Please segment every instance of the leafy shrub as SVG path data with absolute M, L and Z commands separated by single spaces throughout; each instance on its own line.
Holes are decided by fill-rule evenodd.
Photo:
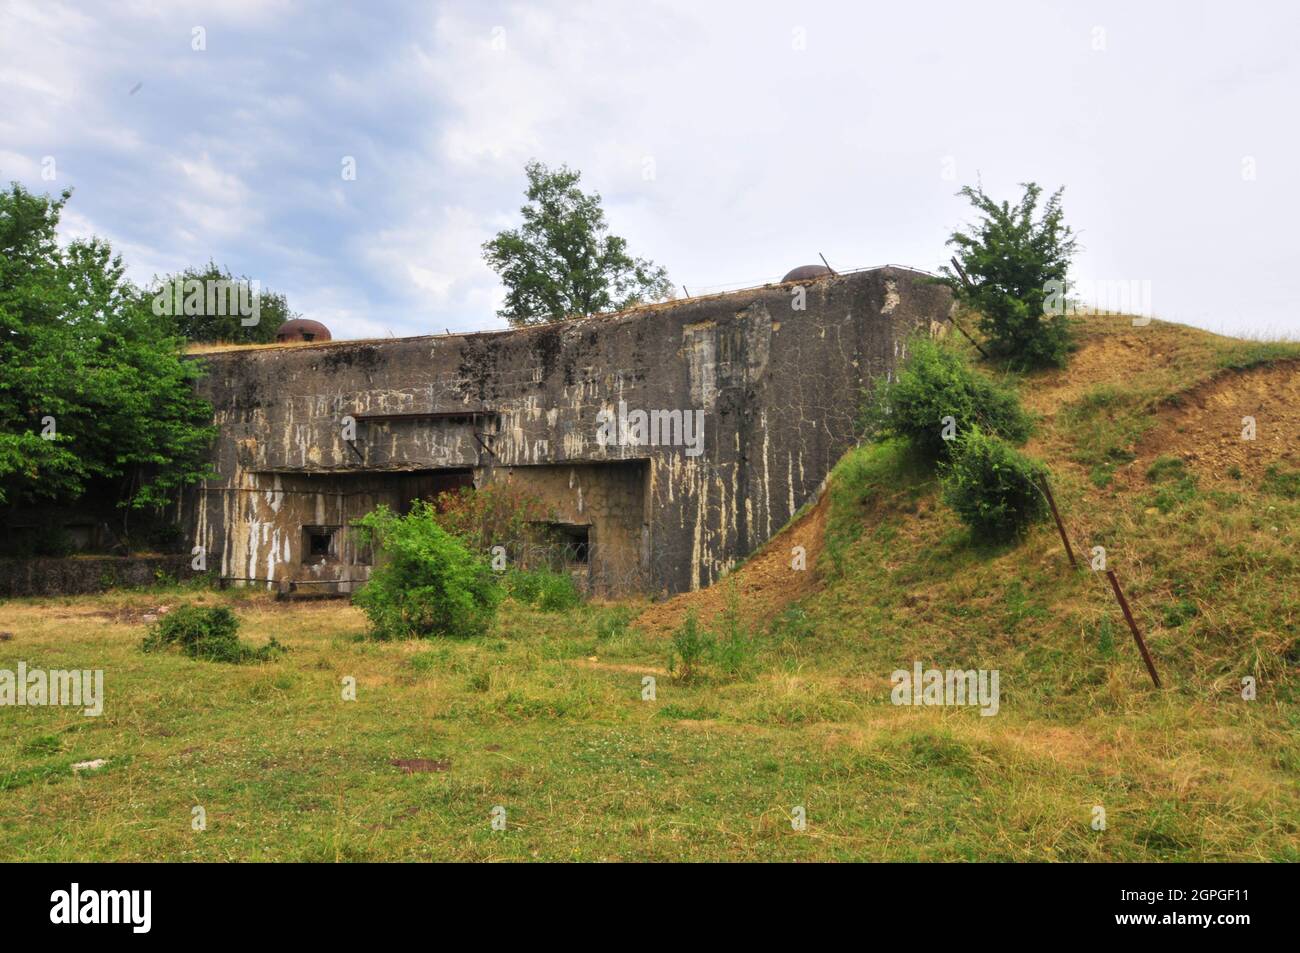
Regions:
M 16 527 L 0 526 L 0 556 L 18 558 L 48 557 L 63 558 L 73 555 L 76 551 L 75 541 L 57 520 L 46 518 L 41 521 L 39 525 L 30 527 Z
M 1050 196 L 1038 218 L 1034 217 L 1042 190 L 1036 183 L 1026 183 L 1022 198 L 1013 206 L 1007 202 L 997 203 L 978 187 L 960 190 L 981 216 L 968 232 L 955 231 L 947 243 L 955 247 L 968 282 L 947 265 L 940 269 L 956 300 L 980 314 L 980 325 L 992 356 L 1006 358 L 1024 367 L 1064 364 L 1071 344 L 1066 293 L 1067 270 L 1077 245 L 1069 227 L 1064 224 L 1060 189 Z
M 47 533 L 41 533 L 36 542 L 37 555 L 50 557 L 65 558 L 76 552 L 76 545 L 71 535 L 64 528 L 55 526 Z
M 1046 473 L 1045 467 L 976 427 L 959 437 L 954 457 L 940 472 L 944 499 L 972 531 L 975 538 L 984 542 L 1004 542 L 1021 535 L 1030 525 L 1046 516 L 1048 507 L 1038 482 Z
M 159 619 L 151 625 L 142 645 L 143 651 L 150 652 L 178 646 L 183 654 L 191 658 L 235 664 L 268 661 L 284 653 L 286 648 L 273 638 L 266 646 L 256 649 L 240 641 L 237 636 L 239 621 L 229 608 L 222 606 L 201 606 L 192 604 L 181 606 Z
M 505 583 L 511 597 L 517 601 L 529 605 L 536 605 L 541 596 L 543 586 L 542 573 L 536 572 L 514 569 L 508 572 L 505 577 Z
M 689 611 L 682 625 L 673 633 L 667 667 L 670 674 L 682 681 L 691 681 L 699 672 L 700 666 L 712 648 L 713 641 L 711 636 L 700 628 L 696 614 L 693 609 Z
M 961 354 L 924 336 L 916 336 L 909 342 L 907 358 L 894 379 L 877 378 L 863 411 L 862 424 L 867 434 L 875 438 L 903 437 L 927 459 L 935 462 L 951 456 L 953 441 L 943 438 L 943 418 L 950 416 L 954 419 L 956 439 L 976 426 L 1020 445 L 1032 432 L 1032 420 L 1020 405 L 1017 395 L 972 369 Z
M 376 545 L 376 562 L 369 580 L 352 599 L 368 616 L 373 637 L 384 639 L 439 636 L 466 637 L 484 634 L 493 620 L 502 593 L 485 555 L 470 552 L 462 541 L 438 524 L 434 506 L 416 499 L 408 513 L 399 517 L 383 504 L 356 523 L 362 545 Z

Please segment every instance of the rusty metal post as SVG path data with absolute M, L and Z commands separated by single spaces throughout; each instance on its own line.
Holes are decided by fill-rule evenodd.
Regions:
M 1044 474 L 1041 478 L 1041 486 L 1046 497 L 1064 546 L 1073 568 L 1078 570 L 1078 564 L 1053 496 L 1047 476 Z
M 1108 569 L 1106 572 L 1117 599 L 1137 644 L 1150 676 L 1156 688 L 1160 688 L 1161 684 L 1150 654 L 1137 626 L 1128 603 L 1121 589 L 1114 571 Z

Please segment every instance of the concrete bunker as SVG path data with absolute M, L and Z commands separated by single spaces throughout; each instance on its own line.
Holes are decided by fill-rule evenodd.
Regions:
M 369 577 L 370 556 L 358 548 L 349 524 L 382 502 L 398 510 L 415 498 L 434 498 L 441 488 L 515 481 L 554 510 L 554 532 L 568 539 L 561 562 L 594 592 L 665 594 L 709 585 L 775 533 L 814 493 L 840 455 L 851 445 L 863 386 L 903 358 L 909 334 L 938 328 L 952 307 L 949 292 L 915 271 L 890 267 L 652 305 L 627 312 L 505 331 L 365 341 L 313 342 L 211 352 L 197 357 L 209 369 L 199 388 L 214 407 L 219 433 L 211 461 L 218 477 L 182 496 L 179 519 L 185 532 L 217 562 L 219 575 L 234 583 L 350 592 Z M 696 439 L 648 439 L 608 424 L 619 418 L 691 422 Z

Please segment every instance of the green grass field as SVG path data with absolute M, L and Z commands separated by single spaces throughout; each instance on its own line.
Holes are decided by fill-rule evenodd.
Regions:
M 1030 450 L 1048 461 L 1077 549 L 1105 544 L 1150 644 L 1166 687 L 1153 690 L 1105 580 L 1085 569 L 1071 571 L 1050 523 L 1015 547 L 973 547 L 931 483 L 890 446 L 856 449 L 837 468 L 818 588 L 799 603 L 736 622 L 744 644 L 732 672 L 712 664 L 687 683 L 667 673 L 668 636 L 627 624 L 641 604 L 595 605 L 549 614 L 507 601 L 490 636 L 462 642 L 367 641 L 364 616 L 346 603 L 278 604 L 261 592 L 171 589 L 0 603 L 0 667 L 103 668 L 107 700 L 101 718 L 45 707 L 0 708 L 0 860 L 1004 860 L 1009 861 L 1300 860 L 1300 588 L 1293 387 L 1298 349 L 1239 344 L 1170 325 L 1105 335 L 1094 325 L 1071 371 L 1022 381 L 1027 401 L 1043 418 Z M 254 646 L 274 636 L 290 650 L 281 660 L 239 667 L 141 651 L 145 611 L 193 600 L 231 605 Z M 1001 711 L 892 705 L 890 673 L 920 660 L 925 666 L 999 669 Z M 1258 408 L 1262 443 L 1240 451 L 1230 439 L 1206 445 L 1212 414 L 1240 417 L 1239 405 Z M 392 761 L 425 758 L 434 770 L 409 773 Z M 656 700 L 641 700 L 644 675 L 656 677 Z M 74 773 L 72 763 L 103 758 L 104 768 Z M 1245 676 L 1257 679 L 1257 699 L 1241 698 Z M 506 829 L 492 830 L 491 812 L 505 807 Z M 206 811 L 206 830 L 192 829 L 193 808 Z M 347 677 L 356 679 L 356 701 L 341 698 Z M 1105 808 L 1106 829 L 1094 830 L 1095 807 Z M 806 830 L 791 825 L 796 807 L 806 813 Z M 1269 443 L 1278 420 L 1289 438 Z

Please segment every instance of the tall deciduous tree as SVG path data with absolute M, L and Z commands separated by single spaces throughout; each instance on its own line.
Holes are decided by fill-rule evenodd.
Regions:
M 947 243 L 954 246 L 969 286 L 956 271 L 946 266 L 940 269 L 957 300 L 980 314 L 980 324 L 992 353 L 1024 367 L 1064 364 L 1070 345 L 1068 318 L 1044 306 L 1050 296 L 1062 301 L 1070 261 L 1077 247 L 1071 229 L 1063 223 L 1060 188 L 1050 196 L 1039 215 L 1035 215 L 1042 190 L 1036 183 L 1026 183 L 1022 198 L 1014 205 L 996 202 L 979 187 L 965 187 L 958 193 L 969 200 L 981 217 L 966 231 L 955 231 Z
M 171 317 L 177 333 L 192 342 L 267 343 L 275 340 L 277 330 L 286 321 L 298 316 L 289 309 L 285 296 L 260 287 L 247 277 L 236 277 L 228 270 L 211 261 L 202 269 L 191 268 L 155 281 L 144 293 L 154 311 Z
M 668 299 L 673 288 L 664 269 L 647 260 L 629 256 L 624 238 L 609 234 L 599 193 L 583 193 L 577 186 L 581 174 L 564 166 L 554 171 L 534 160 L 526 166 L 528 202 L 522 208 L 523 226 L 503 231 L 483 246 L 485 260 L 501 277 L 507 288 L 505 305 L 497 314 L 516 326 L 543 323 L 630 307 L 640 303 Z
M 164 504 L 176 488 L 204 477 L 207 449 L 214 435 L 210 408 L 192 390 L 201 365 L 182 359 L 182 346 L 169 317 L 154 314 L 139 290 L 124 279 L 121 259 L 100 239 L 76 240 L 62 248 L 57 239 L 58 220 L 71 191 L 54 198 L 32 194 L 16 182 L 0 196 L 0 503 L 72 502 L 93 486 L 105 488 L 121 505 L 137 508 Z

